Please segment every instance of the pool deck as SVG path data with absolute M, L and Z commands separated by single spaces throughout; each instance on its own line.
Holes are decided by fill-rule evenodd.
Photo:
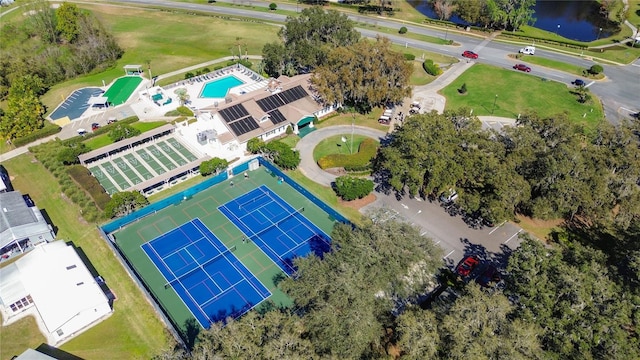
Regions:
M 244 67 L 237 68 L 235 65 L 224 69 L 213 71 L 207 74 L 198 76 L 187 80 L 183 80 L 160 88 L 144 88 L 139 92 L 137 101 L 131 105 L 138 116 L 142 119 L 153 118 L 157 119 L 165 116 L 168 111 L 174 110 L 180 105 L 176 90 L 184 88 L 189 96 L 189 102 L 187 106 L 197 113 L 199 108 L 209 107 L 217 103 L 223 105 L 226 99 L 222 98 L 201 98 L 200 95 L 206 83 L 221 79 L 228 76 L 234 76 L 245 83 L 230 89 L 229 94 L 239 96 L 245 93 L 266 88 L 268 81 L 251 70 Z M 163 99 L 156 104 L 151 98 L 149 94 L 155 94 L 160 90 L 163 94 Z M 169 96 L 172 100 L 169 104 L 164 103 Z

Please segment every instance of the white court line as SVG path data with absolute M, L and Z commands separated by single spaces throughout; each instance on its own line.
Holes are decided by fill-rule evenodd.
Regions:
M 495 228 L 488 233 L 491 234 L 497 230 L 503 225 L 507 222 L 505 221 L 504 221 Z
M 448 253 L 448 254 L 443 257 L 445 259 L 451 255 L 451 254 L 455 252 L 455 250 L 452 250 L 452 251 Z
M 517 230 L 519 231 L 517 232 L 504 242 L 504 244 L 506 244 L 515 237 L 519 235 L 519 233 L 523 231 L 523 229 L 519 229 L 521 230 Z

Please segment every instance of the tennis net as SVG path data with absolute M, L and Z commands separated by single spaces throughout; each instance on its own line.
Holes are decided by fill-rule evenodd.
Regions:
M 293 212 L 288 214 L 283 218 L 269 226 L 257 232 L 250 236 L 250 238 L 253 238 L 258 237 L 276 227 L 278 227 L 287 220 L 303 212 L 304 212 L 304 207 L 301 207 Z
M 174 282 L 179 281 L 187 277 L 193 273 L 198 270 L 206 271 L 204 270 L 204 266 L 216 261 L 222 258 L 222 257 L 226 257 L 227 254 L 236 250 L 236 246 L 235 245 L 217 255 L 201 264 L 199 264 L 194 268 L 179 276 L 165 283 L 164 288 L 166 289 L 170 287 Z

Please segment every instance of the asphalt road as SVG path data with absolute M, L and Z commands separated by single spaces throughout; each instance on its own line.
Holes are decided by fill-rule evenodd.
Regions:
M 630 113 L 640 111 L 640 60 L 632 65 L 620 66 L 603 64 L 607 79 L 595 82 L 589 86 L 590 90 L 602 100 L 607 118 L 611 123 L 617 123 L 623 119 L 630 119 Z M 455 46 L 438 45 L 404 38 L 399 35 L 382 34 L 397 44 L 458 57 L 466 49 L 472 50 L 482 42 L 483 38 L 462 33 L 419 26 L 381 17 L 357 15 L 348 15 L 353 21 L 391 28 L 407 27 L 408 32 L 450 39 L 461 45 Z M 117 2 L 149 6 L 159 6 L 178 9 L 217 13 L 230 16 L 249 17 L 265 21 L 284 22 L 287 16 L 271 13 L 259 12 L 241 8 L 220 7 L 213 4 L 198 4 L 157 0 L 121 0 Z M 522 46 L 495 41 L 491 41 L 483 47 L 478 62 L 490 64 L 510 69 L 516 61 L 506 56 L 516 52 Z M 587 68 L 596 63 L 588 59 L 544 50 L 538 47 L 535 56 L 557 60 Z M 532 65 L 532 75 L 568 84 L 575 80 L 576 76 L 559 71 L 538 66 Z M 221 0 L 224 2 L 267 7 L 269 2 L 232 0 Z M 356 28 L 366 37 L 374 37 L 379 34 L 371 29 Z M 279 8 L 294 11 L 300 10 L 298 6 L 290 4 L 278 4 Z

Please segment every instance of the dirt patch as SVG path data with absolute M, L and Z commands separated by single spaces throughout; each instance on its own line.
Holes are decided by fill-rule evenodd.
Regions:
M 542 220 L 521 215 L 518 215 L 519 225 L 525 230 L 535 236 L 541 240 L 548 241 L 548 236 L 554 228 L 559 228 L 564 223 L 563 219 Z
M 333 168 L 323 169 L 324 171 L 336 176 L 342 176 L 347 175 L 347 174 L 346 170 L 342 167 L 335 167 L 337 168 Z
M 338 201 L 340 205 L 358 210 L 363 207 L 374 202 L 377 197 L 372 193 L 361 199 L 358 199 L 350 201 L 346 201 L 339 199 Z

